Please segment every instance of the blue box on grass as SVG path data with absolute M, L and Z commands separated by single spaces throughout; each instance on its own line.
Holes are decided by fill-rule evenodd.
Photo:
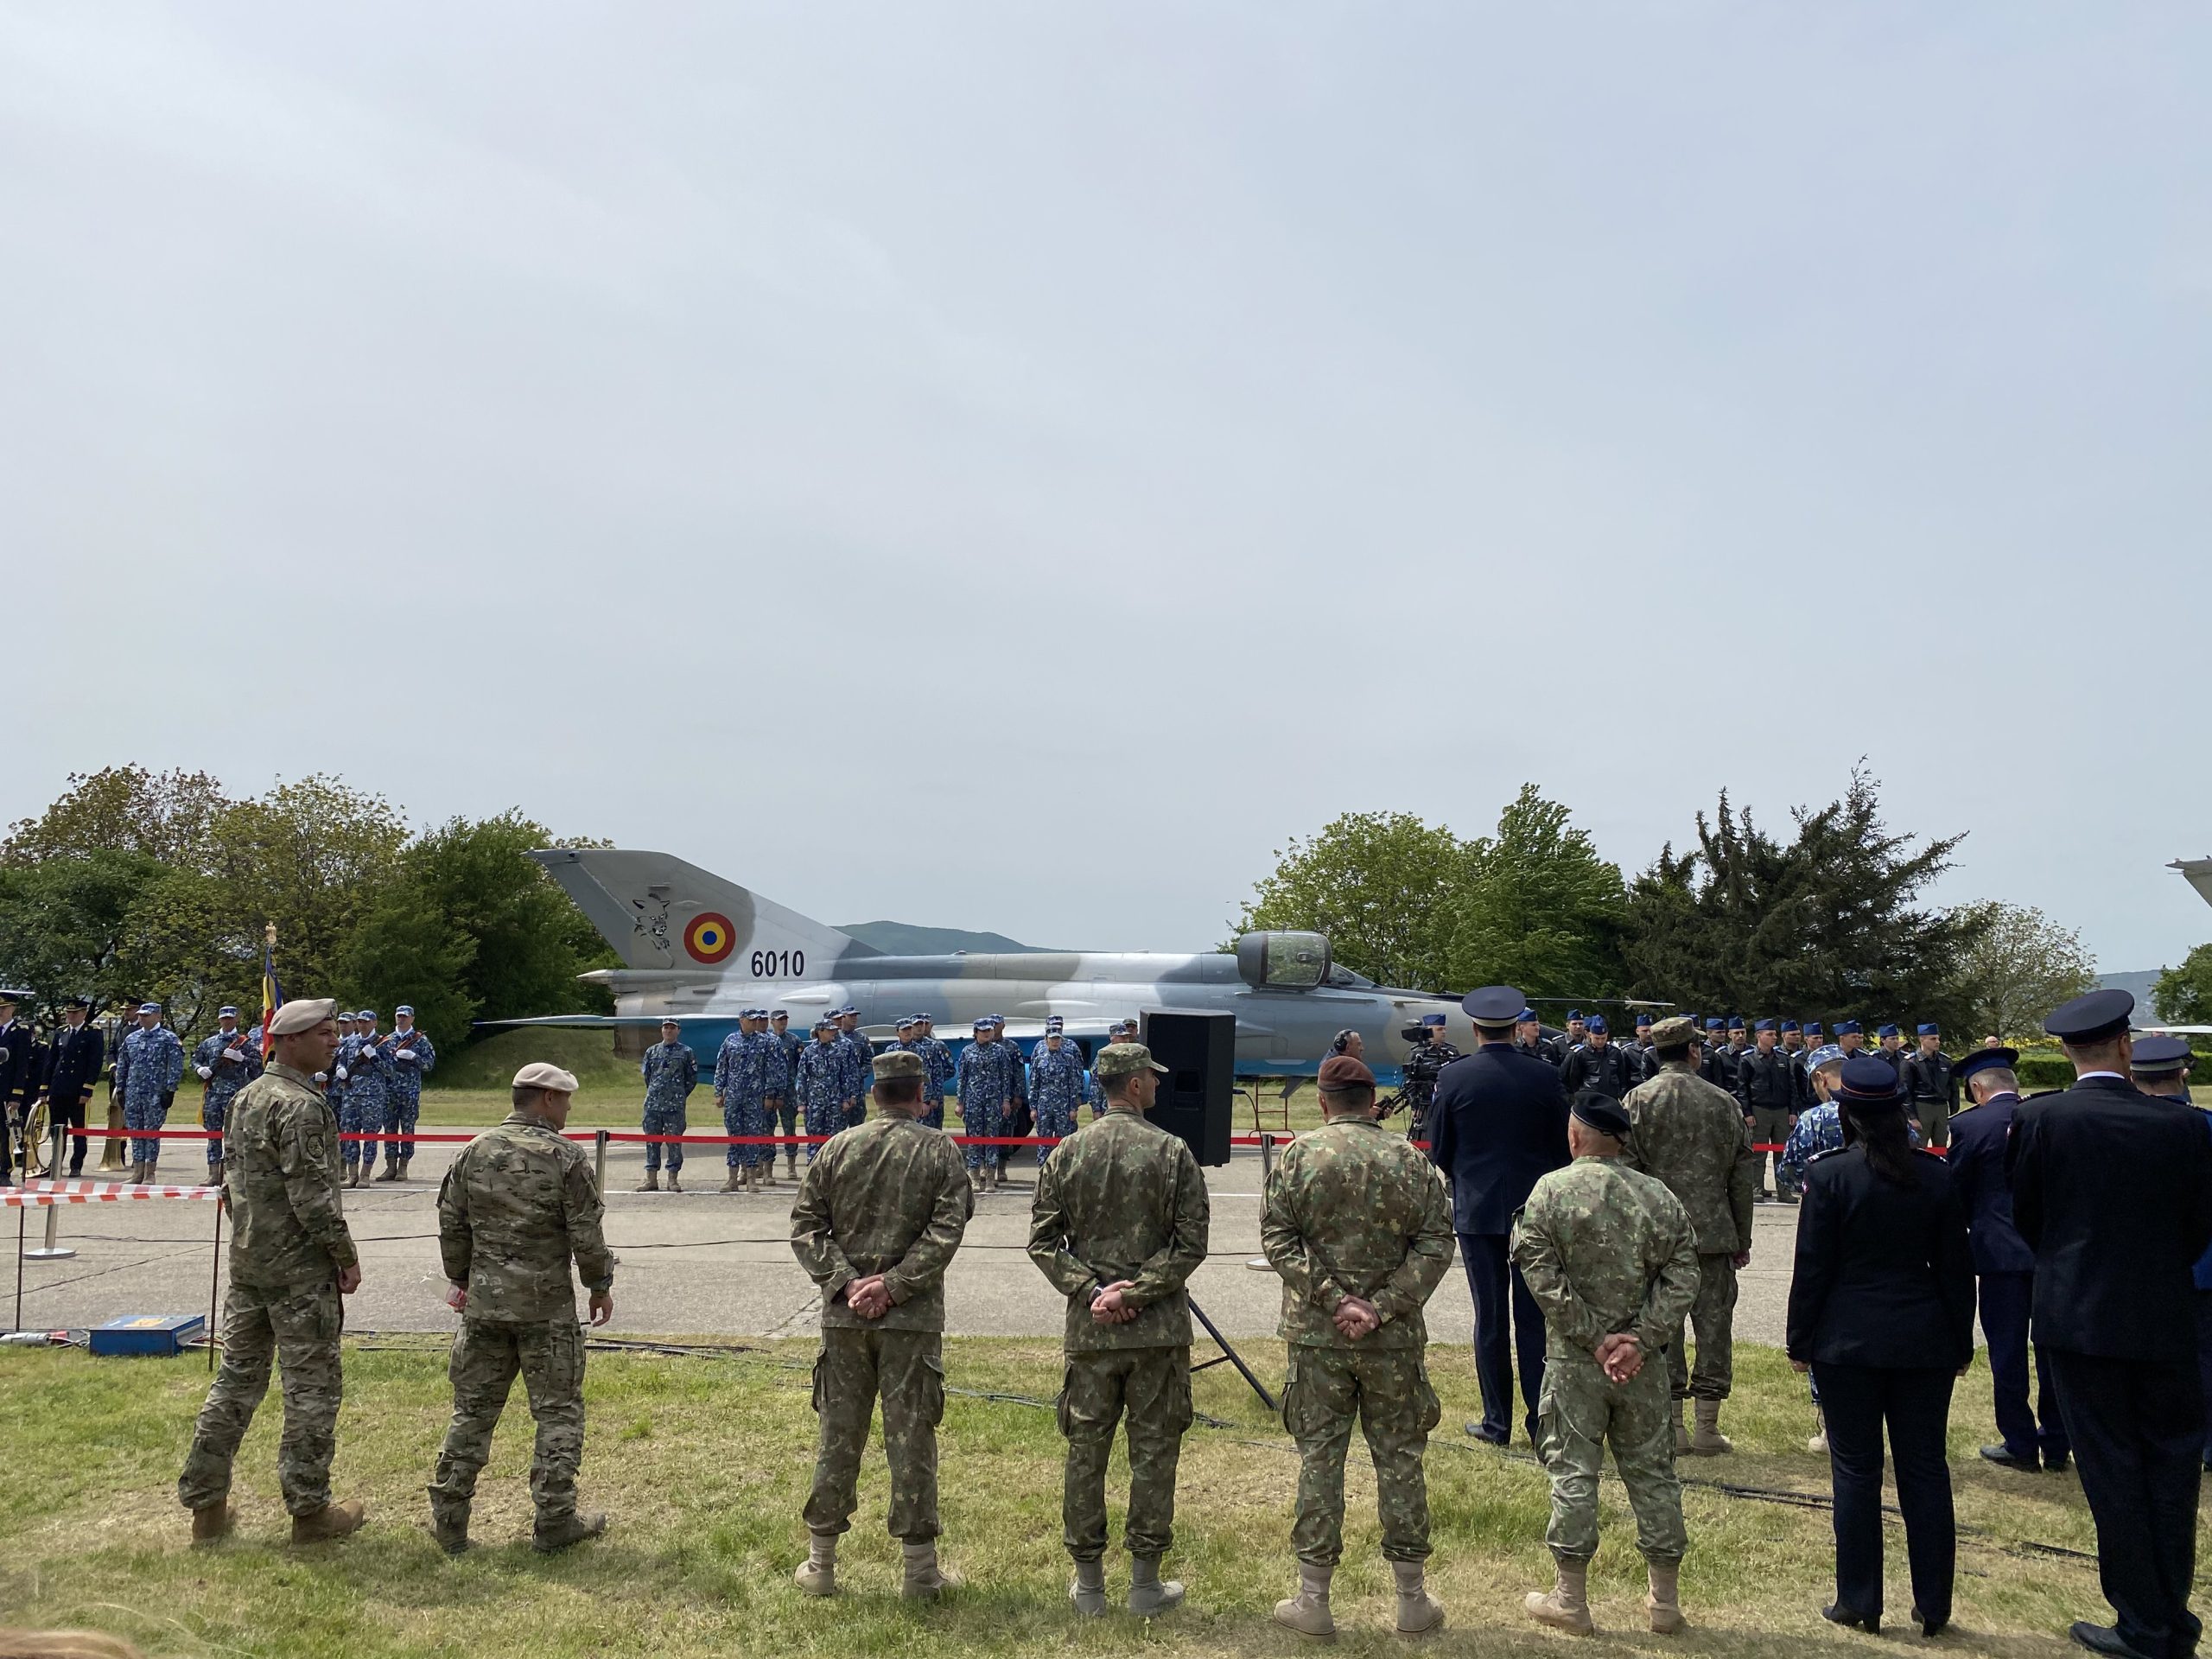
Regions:
M 181 1351 L 184 1343 L 199 1338 L 206 1330 L 204 1314 L 165 1316 L 135 1316 L 112 1320 L 89 1332 L 89 1347 L 92 1355 L 173 1356 Z

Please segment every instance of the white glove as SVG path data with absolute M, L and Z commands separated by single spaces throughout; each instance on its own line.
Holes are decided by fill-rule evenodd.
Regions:
M 396 1060 L 412 1063 L 416 1059 L 414 1052 L 410 1049 L 403 1049 L 397 1052 L 394 1057 Z
M 319 1084 L 327 1081 L 327 1074 L 319 1071 L 314 1075 L 314 1080 Z
M 336 1070 L 335 1076 L 338 1080 L 342 1082 L 347 1079 L 349 1074 L 346 1067 L 340 1065 Z
M 212 1078 L 212 1068 L 205 1065 L 195 1066 L 196 1072 L 204 1081 Z
M 245 1057 L 242 1052 L 232 1046 L 223 1051 L 223 1057 L 226 1060 L 234 1063 L 242 1062 Z

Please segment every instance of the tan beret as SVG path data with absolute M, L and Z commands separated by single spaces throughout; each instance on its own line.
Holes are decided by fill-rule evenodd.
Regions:
M 1685 1016 L 1673 1016 L 1659 1021 L 1651 1028 L 1651 1041 L 1655 1047 L 1668 1048 L 1684 1046 L 1694 1041 L 1702 1042 L 1703 1035 L 1694 1020 Z
M 1101 1080 L 1137 1074 L 1147 1069 L 1159 1073 L 1166 1073 L 1169 1068 L 1155 1061 L 1147 1046 L 1137 1043 L 1111 1043 L 1099 1050 L 1094 1062 L 1094 1075 Z
M 548 1063 L 536 1062 L 524 1066 L 513 1077 L 512 1086 L 517 1089 L 547 1090 L 565 1094 L 574 1094 L 580 1087 L 578 1080 L 572 1073 Z
M 925 1077 L 926 1070 L 920 1053 L 894 1049 L 876 1056 L 874 1064 L 874 1076 L 877 1082 L 898 1079 L 920 1079 Z
M 335 999 L 297 999 L 287 1001 L 276 1010 L 268 1025 L 267 1030 L 271 1036 L 292 1035 L 309 1031 L 335 1016 Z

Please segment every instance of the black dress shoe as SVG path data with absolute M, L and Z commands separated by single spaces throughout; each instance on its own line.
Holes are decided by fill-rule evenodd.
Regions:
M 2069 1454 L 2063 1452 L 2054 1455 L 2046 1455 L 2044 1460 L 2043 1468 L 2045 1472 L 2065 1472 L 2069 1467 Z
M 2012 1453 L 2007 1447 L 2000 1445 L 1980 1446 L 1979 1454 L 1984 1459 L 1996 1465 L 2025 1472 L 2037 1472 L 2040 1466 L 2037 1457 L 2031 1453 L 2024 1458 Z
M 1465 1425 L 1465 1433 L 1491 1446 L 1504 1446 L 1510 1441 L 1510 1432 L 1503 1430 L 1495 1430 L 1482 1423 L 1471 1421 Z
M 2083 1620 L 2070 1625 L 2069 1635 L 2076 1643 L 2093 1652 L 2116 1656 L 2116 1659 L 2152 1659 L 2150 1656 L 2125 1640 L 2115 1627 L 2100 1626 Z
M 1826 1606 L 1822 1609 L 1822 1617 L 1831 1622 L 1845 1627 L 1861 1630 L 1870 1634 L 1879 1634 L 1879 1615 L 1863 1615 L 1838 1604 Z
M 1948 1626 L 1949 1619 L 1948 1615 L 1939 1618 L 1930 1618 L 1925 1615 L 1921 1608 L 1916 1605 L 1912 1608 L 1910 1616 L 1913 1621 L 1919 1624 L 1924 1637 L 1932 1638 L 1941 1634 Z

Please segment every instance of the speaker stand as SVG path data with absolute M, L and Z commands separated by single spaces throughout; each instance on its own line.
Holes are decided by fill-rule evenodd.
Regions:
M 1191 1370 L 1193 1374 L 1225 1362 L 1234 1365 L 1268 1412 L 1273 1414 L 1280 1410 L 1278 1402 L 1202 1309 L 1194 1298 L 1187 1298 L 1190 1310 L 1222 1351 L 1218 1356 L 1192 1364 Z

